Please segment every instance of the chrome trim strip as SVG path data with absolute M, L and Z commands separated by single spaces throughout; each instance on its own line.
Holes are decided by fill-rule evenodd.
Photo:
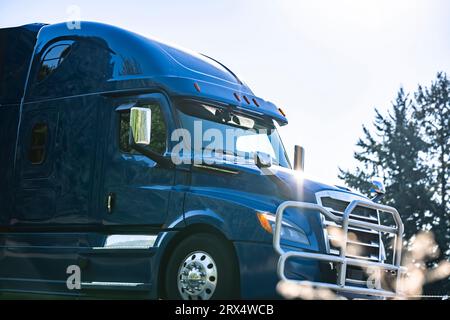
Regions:
M 379 233 L 375 231 L 367 229 L 363 229 L 356 227 L 349 227 L 349 230 L 359 231 L 360 232 L 364 232 L 370 234 L 378 235 Z M 332 221 L 325 221 L 323 222 L 325 226 L 329 226 L 337 228 L 341 228 L 343 227 L 339 225 Z
M 103 246 L 101 247 L 93 247 L 94 250 L 123 249 L 148 249 L 154 246 L 157 236 L 158 235 L 127 235 L 124 234 L 120 235 L 108 235 Z
M 371 216 L 369 217 L 362 216 L 355 214 L 351 214 L 350 217 L 353 217 L 359 219 L 363 219 L 365 220 L 378 222 L 378 219 Z M 342 212 L 337 211 L 332 209 L 332 208 L 323 206 L 329 210 L 333 213 L 338 215 L 342 215 Z
M 348 192 L 342 191 L 327 190 L 323 191 L 320 191 L 315 194 L 317 200 L 320 205 L 321 203 L 320 198 L 324 197 L 328 197 L 339 200 L 349 202 L 349 203 L 356 199 L 361 200 L 368 200 L 364 196 L 355 194 L 349 194 Z
M 378 244 L 374 243 L 368 243 L 357 241 L 352 240 L 348 240 L 347 243 L 354 245 L 365 246 L 363 247 L 379 248 L 380 246 Z M 331 236 L 329 236 L 329 239 L 339 241 L 339 239 L 335 237 Z
M 240 171 L 235 171 L 222 168 L 216 166 L 210 165 L 194 164 L 194 167 L 202 169 L 215 171 L 230 174 L 238 174 L 239 172 Z
M 362 280 L 358 280 L 347 278 L 346 279 L 346 283 L 349 282 L 347 283 L 351 283 L 359 285 L 366 285 L 366 282 Z
M 135 283 L 115 282 L 82 282 L 81 285 L 83 287 L 98 287 L 96 286 L 103 287 L 101 286 L 108 287 L 136 287 L 141 286 L 146 284 L 144 283 Z

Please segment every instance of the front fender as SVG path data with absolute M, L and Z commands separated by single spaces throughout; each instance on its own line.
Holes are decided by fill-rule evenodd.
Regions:
M 223 216 L 216 212 L 209 209 L 202 210 L 192 210 L 185 212 L 184 216 L 185 218 L 185 222 L 186 226 L 191 226 L 196 224 L 200 224 L 209 225 L 219 230 L 220 230 L 229 240 L 232 234 L 231 226 L 226 222 Z
M 197 224 L 207 224 L 219 229 L 230 241 L 253 241 L 270 243 L 272 240 L 272 235 L 263 230 L 258 221 L 255 208 L 234 202 L 206 195 L 192 194 L 187 194 L 185 200 L 185 214 L 184 214 L 186 226 Z

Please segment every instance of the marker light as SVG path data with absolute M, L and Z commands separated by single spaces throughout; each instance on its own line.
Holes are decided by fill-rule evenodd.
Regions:
M 236 100 L 240 102 L 241 100 L 240 96 L 236 93 L 234 93 L 234 98 L 235 96 Z
M 259 221 L 264 230 L 265 230 L 270 233 L 273 233 L 272 226 L 267 217 L 267 214 L 266 214 L 259 212 L 258 211 L 257 216 Z
M 194 83 L 194 86 L 197 91 L 200 92 L 201 90 L 200 85 L 199 87 L 198 83 Z
M 244 95 L 243 97 L 247 104 L 250 104 L 250 100 Z
M 254 97 L 252 100 L 254 104 L 258 107 L 260 106 L 256 99 Z
M 285 117 L 286 117 L 286 115 L 284 111 L 280 108 L 278 109 L 281 114 Z
M 281 239 L 293 242 L 305 244 L 310 245 L 309 239 L 304 231 L 300 228 L 283 220 L 281 230 Z M 275 227 L 275 215 L 268 213 L 262 212 L 258 212 L 257 216 L 261 226 L 267 232 L 272 234 Z

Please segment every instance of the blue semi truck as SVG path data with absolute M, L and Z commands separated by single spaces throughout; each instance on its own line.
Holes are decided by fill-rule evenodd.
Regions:
M 395 284 L 403 272 L 400 264 L 403 227 L 397 211 L 345 188 L 323 184 L 302 177 L 303 149 L 297 146 L 292 167 L 276 128 L 288 124 L 283 110 L 259 97 L 229 69 L 217 60 L 104 24 L 81 21 L 78 27 L 64 23 L 50 25 L 34 24 L 0 30 L 0 294 L 35 294 L 39 296 L 160 298 L 197 300 L 237 298 L 252 299 L 282 297 L 276 288 L 279 281 L 333 290 L 349 297 L 394 296 L 399 289 Z M 376 270 L 384 281 L 374 281 L 369 270 Z M 383 224 L 382 213 L 391 216 L 392 224 Z M 219 140 L 230 132 L 234 135 L 225 142 Z M 396 239 L 395 243 L 383 243 L 383 239 Z M 382 195 L 382 185 L 374 189 Z

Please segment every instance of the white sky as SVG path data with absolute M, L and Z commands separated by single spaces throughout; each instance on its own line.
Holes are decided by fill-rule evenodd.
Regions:
M 310 1 L 288 0 L 234 0 L 116 1 L 16 1 L 0 0 L 0 27 L 13 26 L 34 22 L 52 23 L 71 20 L 67 9 L 70 4 L 80 6 L 82 20 L 106 22 L 145 35 L 165 40 L 214 57 L 229 67 L 252 88 L 256 95 L 275 103 L 286 111 L 290 123 L 280 131 L 286 146 L 291 154 L 295 143 L 306 147 L 306 172 L 321 181 L 337 183 L 338 166 L 348 168 L 354 167 L 353 153 L 357 139 L 362 135 L 361 125 L 370 123 L 374 117 L 374 106 L 386 111 L 401 85 L 408 91 L 415 89 L 418 83 L 429 84 L 439 70 L 450 72 L 450 0 L 316 0 Z

